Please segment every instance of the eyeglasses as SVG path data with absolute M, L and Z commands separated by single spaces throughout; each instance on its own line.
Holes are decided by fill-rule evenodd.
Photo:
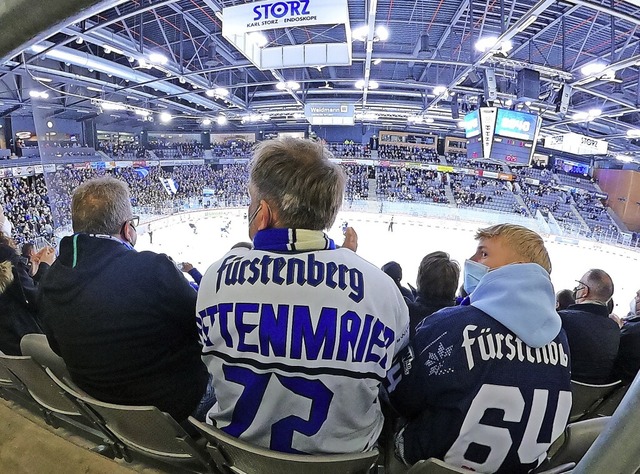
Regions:
M 135 230 L 139 224 L 140 217 L 138 216 L 133 216 L 133 217 L 125 221 L 122 225 L 121 233 L 122 232 L 123 232 L 126 224 L 129 223 L 131 227 Z
M 582 282 L 578 280 L 576 280 L 576 281 L 579 285 L 575 287 L 573 291 L 576 292 L 580 289 L 581 289 L 580 285 L 581 285 L 589 291 L 591 291 L 590 290 L 589 286 Z

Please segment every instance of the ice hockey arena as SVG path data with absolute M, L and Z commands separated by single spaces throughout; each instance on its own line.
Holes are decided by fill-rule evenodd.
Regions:
M 640 474 L 640 262 L 640 3 L 636 0 L 253 0 L 5 0 L 0 13 L 0 473 L 431 474 L 453 473 Z

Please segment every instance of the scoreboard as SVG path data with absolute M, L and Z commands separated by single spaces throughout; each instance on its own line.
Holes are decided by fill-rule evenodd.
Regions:
M 541 119 L 538 115 L 511 110 L 492 107 L 484 107 L 467 114 L 464 118 L 465 133 L 468 140 L 467 153 L 468 158 L 473 159 L 483 158 L 515 165 L 530 165 L 541 123 Z

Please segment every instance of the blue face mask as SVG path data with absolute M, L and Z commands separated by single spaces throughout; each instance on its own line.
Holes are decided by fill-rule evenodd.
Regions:
M 463 286 L 467 294 L 471 294 L 475 289 L 483 276 L 488 273 L 489 267 L 480 263 L 467 259 L 464 263 L 464 267 L 463 271 L 464 275 L 463 282 Z

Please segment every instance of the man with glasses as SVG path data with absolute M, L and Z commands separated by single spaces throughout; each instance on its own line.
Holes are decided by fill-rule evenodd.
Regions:
M 167 255 L 135 251 L 139 218 L 132 214 L 128 187 L 124 182 L 110 177 L 88 180 L 75 190 L 72 200 L 72 221 L 74 234 L 63 239 L 60 244 L 60 255 L 41 284 L 41 316 L 50 345 L 65 361 L 74 382 L 89 394 L 103 401 L 128 405 L 153 405 L 182 421 L 192 414 L 202 416 L 213 402 L 210 391 L 205 395 L 208 385 L 208 374 L 201 360 L 194 315 L 197 294 Z
M 573 292 L 575 303 L 564 310 L 559 311 L 569 344 L 571 353 L 572 380 L 594 384 L 603 384 L 611 382 L 612 371 L 618 351 L 620 340 L 620 330 L 618 324 L 610 318 L 607 303 L 612 297 L 614 290 L 614 285 L 610 276 L 604 271 L 600 269 L 591 269 L 578 280 Z

